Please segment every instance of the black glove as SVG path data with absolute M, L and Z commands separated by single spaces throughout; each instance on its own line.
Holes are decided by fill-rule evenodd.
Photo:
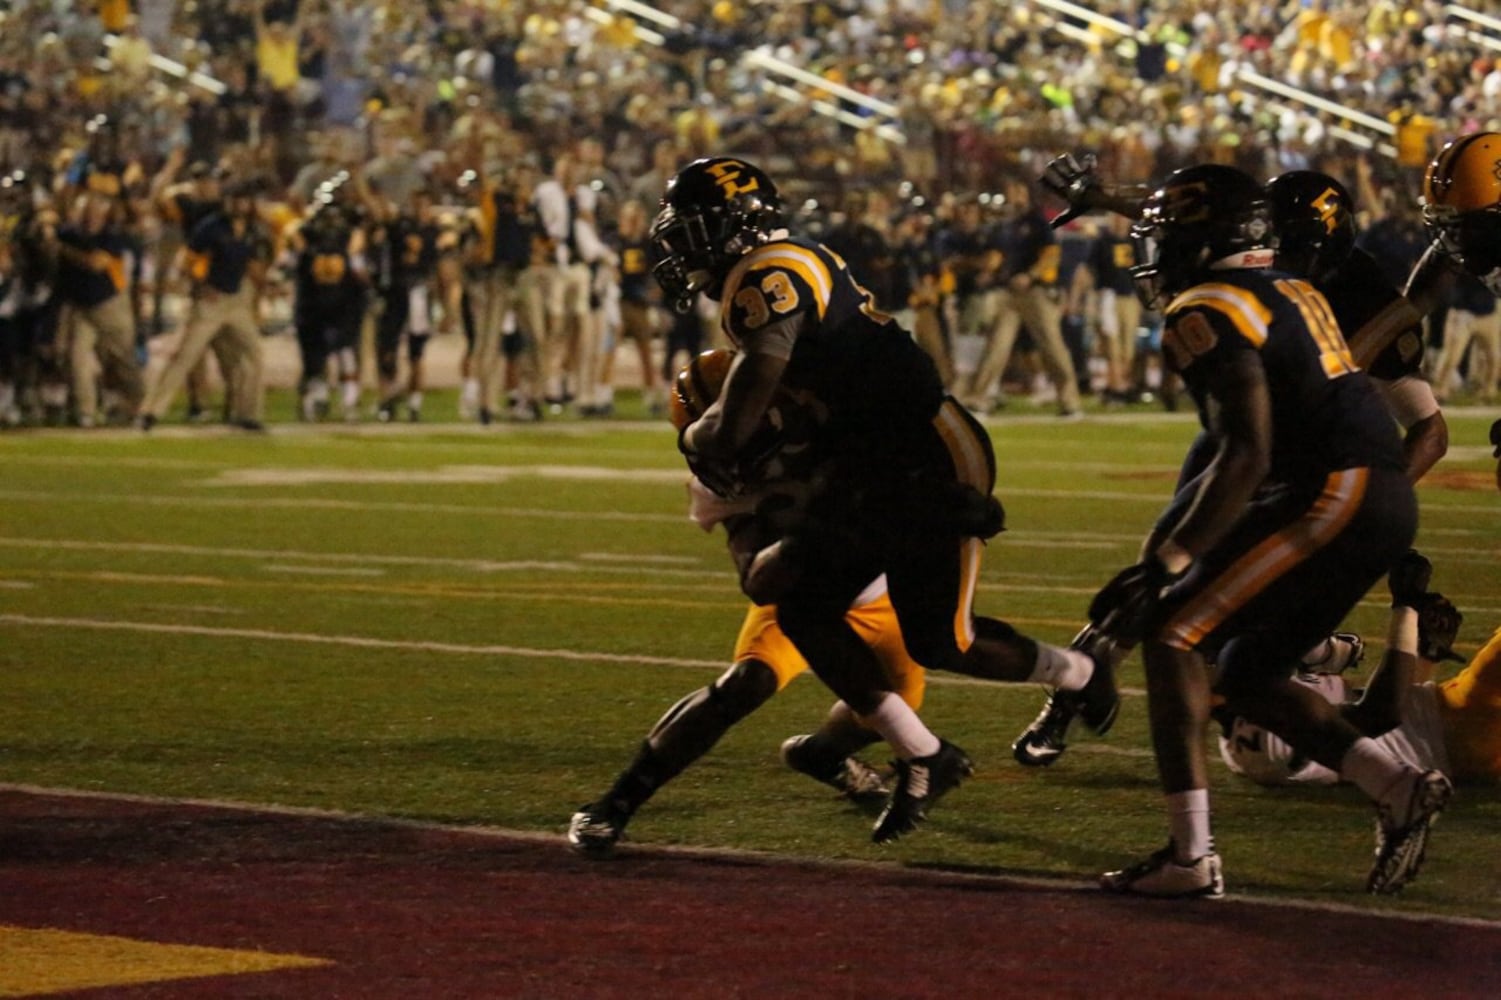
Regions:
M 736 498 L 764 484 L 769 466 L 781 447 L 781 437 L 772 426 L 766 425 L 756 431 L 734 459 L 726 461 L 705 456 L 689 447 L 685 439 L 691 423 L 678 432 L 678 448 L 695 477 L 718 496 L 728 499 Z
M 1489 432 L 1489 439 L 1494 449 L 1493 456 L 1497 458 L 1501 458 L 1501 419 L 1499 419 L 1491 425 Z
M 1089 618 L 1099 631 L 1107 635 L 1120 646 L 1128 647 L 1136 645 L 1156 622 L 1162 595 L 1165 589 L 1183 575 L 1170 572 L 1154 554 L 1142 562 L 1122 570 L 1098 592 L 1091 602 L 1088 613 Z
M 1464 658 L 1453 651 L 1452 647 L 1463 620 L 1462 615 L 1450 600 L 1438 593 L 1429 593 L 1424 595 L 1422 603 L 1416 607 L 1418 614 L 1418 653 L 1424 659 L 1435 662 L 1445 661 L 1464 662 Z
M 1071 154 L 1066 153 L 1055 158 L 1048 163 L 1039 181 L 1042 186 L 1066 202 L 1069 207 L 1050 222 L 1051 228 L 1058 228 L 1096 207 L 1090 200 L 1089 194 L 1098 192 L 1100 186 L 1096 172 L 1096 158 L 1091 154 L 1084 156 L 1082 160 L 1077 159 Z
M 1404 606 L 1418 609 L 1427 597 L 1432 574 L 1432 563 L 1415 549 L 1409 549 L 1397 562 L 1390 571 L 1388 579 L 1393 607 Z
M 683 455 L 692 474 L 710 490 L 720 497 L 728 499 L 738 495 L 740 488 L 739 478 L 733 466 L 707 458 L 689 447 L 686 440 L 686 433 L 691 424 L 679 430 L 677 443 L 679 451 Z

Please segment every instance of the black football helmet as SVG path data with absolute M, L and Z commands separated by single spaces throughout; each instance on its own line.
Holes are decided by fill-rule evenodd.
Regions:
M 699 291 L 713 295 L 734 262 L 753 248 L 768 241 L 773 231 L 782 227 L 782 202 L 773 181 L 762 170 L 744 161 L 728 157 L 710 157 L 697 160 L 680 170 L 668 183 L 649 236 L 656 260 L 652 273 L 677 311 L 686 312 Z
M 1354 247 L 1357 231 L 1353 210 L 1353 199 L 1341 183 L 1327 174 L 1308 170 L 1295 170 L 1278 175 L 1268 182 L 1266 188 L 1277 238 L 1276 265 L 1278 269 L 1316 282 L 1329 276 L 1347 259 Z
M 1130 232 L 1139 264 L 1130 269 L 1140 298 L 1148 308 L 1161 309 L 1173 297 L 1204 278 L 1215 267 L 1263 267 L 1271 265 L 1275 246 L 1270 207 L 1263 187 L 1248 174 L 1228 166 L 1205 164 L 1177 170 L 1146 200 Z
M 1445 145 L 1428 167 L 1423 184 L 1423 211 L 1426 228 L 1441 252 L 1483 282 L 1493 292 L 1501 296 L 1501 132 L 1478 132 L 1462 136 Z

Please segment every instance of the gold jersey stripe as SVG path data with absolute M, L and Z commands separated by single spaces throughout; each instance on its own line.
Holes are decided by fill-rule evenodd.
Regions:
M 1210 633 L 1295 566 L 1311 556 L 1338 535 L 1358 511 L 1369 480 L 1369 469 L 1357 468 L 1331 473 L 1322 494 L 1309 511 L 1289 526 L 1272 535 L 1237 560 L 1172 617 L 1163 633 L 1165 643 L 1184 650 L 1194 648 Z
M 296 955 L 159 943 L 121 937 L 0 925 L 0 953 L 6 957 L 0 964 L 0 997 L 14 997 L 151 983 L 188 978 L 268 972 L 285 969 L 314 967 L 332 964 L 326 960 Z
M 1261 347 L 1266 341 L 1271 312 L 1253 293 L 1233 285 L 1221 283 L 1207 283 L 1195 287 L 1179 295 L 1168 307 L 1169 312 L 1191 307 L 1200 306 L 1219 312 L 1229 318 L 1241 334 L 1256 347 Z
M 813 252 L 792 244 L 778 243 L 755 249 L 745 255 L 728 274 L 721 298 L 727 311 L 748 271 L 752 269 L 783 267 L 799 275 L 815 292 L 818 317 L 824 318 L 832 294 L 833 280 L 827 265 Z

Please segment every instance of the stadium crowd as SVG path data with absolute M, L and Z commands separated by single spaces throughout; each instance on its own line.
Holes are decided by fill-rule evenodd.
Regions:
M 609 2 L 436 0 L 414 5 L 339 0 L 7 0 L 0 16 L 0 422 L 154 423 L 167 417 L 185 388 L 189 416 L 208 415 L 214 381 L 225 384 L 223 418 L 248 429 L 263 426 L 265 332 L 296 332 L 303 418 L 420 415 L 428 335 L 465 332 L 462 413 L 478 420 L 611 412 L 617 348 L 632 340 L 649 404 L 660 406 L 662 375 L 713 337 L 712 317 L 663 310 L 650 277 L 645 229 L 668 177 L 692 157 L 728 151 L 754 158 L 780 177 L 798 227 L 823 237 L 938 360 L 951 389 L 979 410 L 1040 384 L 1063 415 L 1079 411 L 1082 391 L 1119 403 L 1162 387 L 1145 351 L 1103 349 L 1117 341 L 1106 248 L 1122 241 L 1108 226 L 1081 222 L 1054 240 L 1029 183 L 1059 149 L 1094 150 L 1105 178 L 1143 184 L 1189 162 L 1234 163 L 1261 177 L 1309 166 L 1345 179 L 1356 192 L 1367 239 L 1403 274 L 1423 248 L 1416 181 L 1441 138 L 1501 121 L 1501 63 L 1434 4 L 1103 2 L 1096 9 L 1137 29 L 1132 35 L 1064 16 L 1047 3 L 976 4 L 937 0 L 756 3 L 662 0 L 654 18 Z M 1432 333 L 1460 349 L 1433 352 L 1440 397 L 1470 380 L 1483 399 L 1495 395 L 1501 332 L 1492 297 L 1476 293 Z M 1285 81 L 1390 122 L 1396 157 L 1361 149 L 1330 115 L 1273 99 L 1245 81 L 1247 72 Z M 1150 315 L 1124 340 L 1151 349 Z M 814 75 L 792 79 L 767 68 L 772 58 Z M 813 79 L 842 85 L 870 100 L 832 95 Z

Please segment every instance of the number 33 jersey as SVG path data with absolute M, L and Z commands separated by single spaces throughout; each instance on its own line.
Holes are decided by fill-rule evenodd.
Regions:
M 1168 365 L 1181 374 L 1202 415 L 1206 414 L 1215 373 L 1234 363 L 1239 352 L 1254 351 L 1260 356 L 1270 397 L 1273 438 L 1269 480 L 1294 484 L 1318 484 L 1331 471 L 1361 467 L 1403 468 L 1401 443 L 1392 419 L 1369 377 L 1356 365 L 1325 298 L 1307 282 L 1271 270 L 1229 270 L 1178 295 L 1164 311 L 1163 354 Z
M 760 245 L 741 258 L 727 275 L 721 295 L 721 323 L 726 336 L 744 352 L 770 354 L 787 360 L 782 382 L 789 390 L 814 397 L 828 413 L 827 440 L 836 447 L 861 450 L 877 439 L 891 445 L 928 427 L 943 400 L 944 389 L 934 363 L 898 323 L 874 307 L 871 294 L 860 285 L 838 253 L 812 240 L 793 237 Z

